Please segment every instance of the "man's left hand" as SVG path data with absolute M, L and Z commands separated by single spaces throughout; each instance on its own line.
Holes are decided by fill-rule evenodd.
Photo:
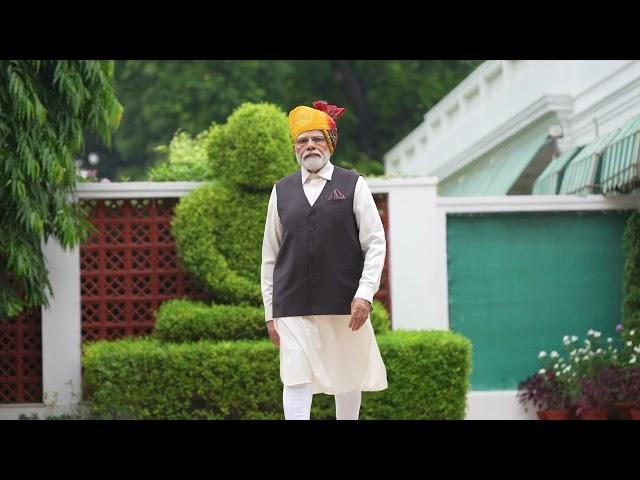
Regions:
M 349 323 L 349 327 L 354 331 L 359 330 L 366 321 L 368 317 L 371 310 L 371 303 L 363 298 L 354 298 L 351 304 L 351 318 Z

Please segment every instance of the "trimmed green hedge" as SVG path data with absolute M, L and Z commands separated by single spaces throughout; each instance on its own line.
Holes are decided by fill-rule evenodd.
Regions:
M 376 334 L 381 334 L 386 333 L 391 331 L 390 324 L 390 318 L 389 313 L 383 303 L 378 300 L 374 299 L 373 302 L 373 309 L 370 315 L 370 319 L 373 327 Z
M 628 218 L 623 237 L 624 256 L 623 291 L 623 323 L 627 331 L 634 329 L 640 329 L 640 212 L 636 211 Z
M 157 315 L 155 335 L 158 339 L 168 342 L 177 342 L 205 340 L 230 340 L 266 338 L 268 336 L 264 317 L 264 308 L 249 306 L 223 305 L 212 305 L 186 300 L 172 300 L 163 303 L 158 310 Z
M 261 250 L 265 218 L 269 197 L 268 193 L 248 193 L 237 187 L 216 183 L 207 183 L 181 199 L 175 210 L 172 226 L 178 254 L 185 268 L 210 287 L 217 301 L 225 303 L 246 303 L 258 306 L 262 304 L 260 283 Z
M 165 302 L 158 308 L 155 334 L 158 339 L 168 342 L 176 342 L 206 340 L 230 340 L 267 338 L 267 333 L 263 308 L 250 306 L 222 305 L 216 304 L 212 305 L 180 299 Z M 389 315 L 383 304 L 374 299 L 374 309 L 371 315 L 371 320 L 376 334 L 386 333 L 390 330 L 389 321 Z
M 148 338 L 134 338 L 115 341 L 101 341 L 85 344 L 83 356 L 85 396 L 92 404 L 96 414 L 132 417 L 142 419 L 282 419 L 282 386 L 279 376 L 278 350 L 267 340 L 251 340 L 171 344 Z M 469 387 L 471 366 L 471 345 L 467 339 L 451 332 L 406 332 L 398 331 L 376 337 L 387 368 L 389 388 L 382 392 L 365 392 L 362 398 L 361 419 L 464 419 L 467 392 Z M 311 416 L 316 419 L 333 419 L 335 410 L 332 396 L 315 395 Z
M 211 169 L 215 178 L 231 183 L 249 191 L 265 191 L 268 197 L 274 184 L 283 177 L 299 169 L 293 149 L 293 142 L 289 131 L 287 114 L 273 103 L 247 103 L 238 106 L 228 118 L 226 123 L 211 130 L 207 145 Z

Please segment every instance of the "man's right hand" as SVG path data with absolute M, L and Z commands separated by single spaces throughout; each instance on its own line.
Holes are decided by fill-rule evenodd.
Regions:
M 278 334 L 275 328 L 273 320 L 269 320 L 268 322 L 267 320 L 267 327 L 268 333 L 271 339 L 275 346 L 279 348 L 280 344 L 280 339 Z

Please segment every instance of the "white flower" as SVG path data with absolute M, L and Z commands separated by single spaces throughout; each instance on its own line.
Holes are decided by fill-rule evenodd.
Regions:
M 635 363 L 637 359 L 636 355 L 633 355 L 630 360 L 629 363 L 631 364 Z
M 630 336 L 633 336 L 635 334 L 635 330 L 631 330 L 630 332 Z
M 571 341 L 574 342 L 576 342 L 578 339 L 578 337 L 574 335 L 574 336 L 571 337 Z
M 608 343 L 612 343 L 613 341 L 614 340 L 610 337 L 608 337 L 607 340 Z
M 594 330 L 590 329 L 587 334 L 589 336 L 594 334 L 595 333 Z
M 544 375 L 546 372 L 547 371 L 543 368 L 544 369 L 540 369 L 539 372 L 540 375 Z
M 558 352 L 556 351 L 552 351 L 550 356 L 552 357 L 550 358 L 558 358 L 559 356 Z
M 585 339 L 584 342 L 584 343 L 586 346 L 590 346 L 590 342 L 591 343 L 589 339 Z
M 577 364 L 580 360 L 580 359 L 579 357 L 575 357 L 574 360 Z
M 630 347 L 631 345 L 632 347 L 632 342 L 630 341 L 629 341 L 625 344 Z
M 554 366 L 554 370 L 558 370 L 559 366 L 557 362 Z
M 640 345 L 633 348 L 634 352 L 639 353 L 640 353 Z
M 556 377 L 557 377 L 561 376 L 562 372 L 561 371 L 557 371 L 556 373 Z
M 547 355 L 548 354 L 544 351 L 541 351 L 539 354 L 539 359 L 545 358 Z
M 603 352 L 604 351 L 600 348 L 599 347 L 596 351 L 596 354 L 599 354 Z
M 595 338 L 599 338 L 601 336 L 601 332 L 597 331 L 595 331 L 593 335 Z
M 570 356 L 574 356 L 576 355 L 576 351 L 574 350 L 573 349 L 570 353 Z
M 568 366 L 564 368 L 563 372 L 565 373 L 570 371 L 571 370 L 571 366 L 569 364 Z
M 583 358 L 584 361 L 588 361 L 589 360 L 589 356 L 585 355 Z

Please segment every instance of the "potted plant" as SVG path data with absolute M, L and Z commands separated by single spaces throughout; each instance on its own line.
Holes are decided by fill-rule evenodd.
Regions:
M 630 410 L 630 415 L 631 419 L 636 420 L 640 420 L 640 368 L 637 367 L 630 370 L 629 380 L 629 384 L 630 398 L 633 406 Z
M 546 408 L 547 386 L 543 375 L 536 372 L 525 379 L 518 384 L 518 389 L 517 398 L 520 404 L 524 407 L 524 411 L 528 412 L 530 406 L 534 408 L 539 419 L 544 420 L 546 419 Z
M 553 370 L 541 369 L 540 371 L 528 377 L 519 384 L 517 397 L 520 404 L 522 404 L 526 412 L 530 406 L 536 409 L 537 417 L 542 420 L 563 420 L 570 419 L 572 414 L 572 399 L 567 389 L 567 384 Z
M 615 404 L 623 419 L 631 419 L 633 416 L 632 411 L 636 410 L 636 416 L 640 416 L 640 368 L 638 358 L 640 355 L 640 335 L 636 335 L 635 329 L 625 330 L 622 325 L 617 325 L 616 330 L 621 336 L 620 354 L 616 358 L 616 364 L 618 368 L 616 381 L 617 393 Z
M 619 397 L 616 406 L 620 414 L 623 419 L 629 419 L 640 420 L 640 368 L 636 367 L 621 369 L 621 373 L 619 383 Z
M 590 370 L 589 374 L 579 379 L 580 395 L 577 413 L 582 419 L 589 420 L 606 420 L 609 416 L 609 408 L 613 406 L 616 400 L 616 393 L 620 375 L 620 369 L 616 366 L 608 365 L 595 367 Z

